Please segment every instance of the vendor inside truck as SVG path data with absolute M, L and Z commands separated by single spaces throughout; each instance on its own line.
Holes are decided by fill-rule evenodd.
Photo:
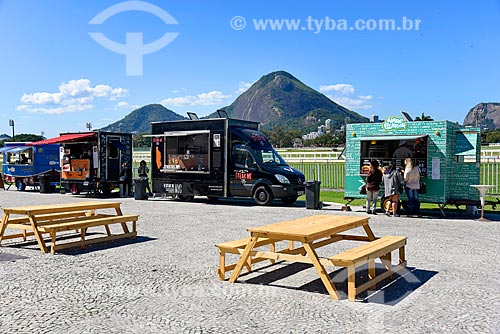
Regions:
M 369 169 L 370 161 L 374 159 L 378 160 L 380 165 L 384 168 L 392 162 L 396 167 L 404 168 L 404 159 L 408 157 L 415 159 L 416 165 L 420 168 L 422 177 L 426 175 L 427 165 L 427 142 L 425 137 L 410 138 L 404 139 L 381 138 L 372 138 L 361 142 L 361 153 L 360 170 L 361 174 L 367 174 Z

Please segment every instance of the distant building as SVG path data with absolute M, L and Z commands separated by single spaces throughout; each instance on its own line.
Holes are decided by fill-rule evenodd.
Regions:
M 296 148 L 303 147 L 303 144 L 301 139 L 300 138 L 296 138 L 293 143 L 293 147 Z
M 318 132 L 313 132 L 306 134 L 302 136 L 302 139 L 305 140 L 312 140 L 318 137 L 319 137 L 319 136 Z
M 317 131 L 319 135 L 325 134 L 326 132 L 326 127 L 325 125 L 321 125 L 319 126 L 318 127 L 318 131 Z
M 375 115 L 371 115 L 370 118 L 370 122 L 375 123 L 379 122 L 380 120 L 379 121 L 379 116 L 374 114 Z
M 331 119 L 327 119 L 325 122 L 326 131 L 327 133 L 331 132 L 332 128 L 332 123 Z

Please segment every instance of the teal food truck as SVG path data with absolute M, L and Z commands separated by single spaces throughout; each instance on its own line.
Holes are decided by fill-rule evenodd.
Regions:
M 365 182 L 369 164 L 371 160 L 377 160 L 382 168 L 386 166 L 391 162 L 404 169 L 404 159 L 394 158 L 394 151 L 403 145 L 410 150 L 416 165 L 420 168 L 421 179 L 426 185 L 427 193 L 418 195 L 421 202 L 437 204 L 441 210 L 447 205 L 479 205 L 479 196 L 477 190 L 469 186 L 480 183 L 480 132 L 478 128 L 467 127 L 448 121 L 410 121 L 402 117 L 390 116 L 384 122 L 348 124 L 346 128 L 346 173 L 345 200 L 367 197 L 359 192 Z M 388 201 L 383 194 L 383 184 L 381 184 L 381 207 L 385 210 L 388 206 Z M 402 194 L 401 203 L 405 208 L 407 201 L 406 194 Z

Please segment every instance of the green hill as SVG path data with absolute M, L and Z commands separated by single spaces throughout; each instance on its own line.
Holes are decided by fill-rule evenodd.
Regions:
M 141 133 L 150 133 L 151 129 L 150 122 L 181 120 L 186 119 L 185 117 L 181 116 L 159 104 L 149 104 L 133 111 L 122 119 L 103 128 L 100 130 L 115 132 L 121 132 L 130 133 L 134 132 Z

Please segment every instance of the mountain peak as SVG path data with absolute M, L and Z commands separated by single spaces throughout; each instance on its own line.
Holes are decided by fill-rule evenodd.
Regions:
M 478 126 L 483 129 L 488 128 L 486 129 L 492 130 L 500 128 L 500 103 L 496 102 L 481 102 L 476 105 L 470 109 L 464 120 L 463 125 Z
M 285 71 L 275 71 L 263 76 L 229 106 L 224 108 L 230 117 L 261 122 L 265 130 L 281 124 L 287 129 L 300 129 L 304 131 L 316 130 L 319 125 L 324 124 L 325 119 L 331 119 L 333 128 L 338 128 L 345 123 L 345 119 L 349 117 L 352 122 L 366 122 L 368 119 L 339 105 L 322 94 L 303 83 L 291 74 Z M 311 119 L 316 120 L 311 123 Z

